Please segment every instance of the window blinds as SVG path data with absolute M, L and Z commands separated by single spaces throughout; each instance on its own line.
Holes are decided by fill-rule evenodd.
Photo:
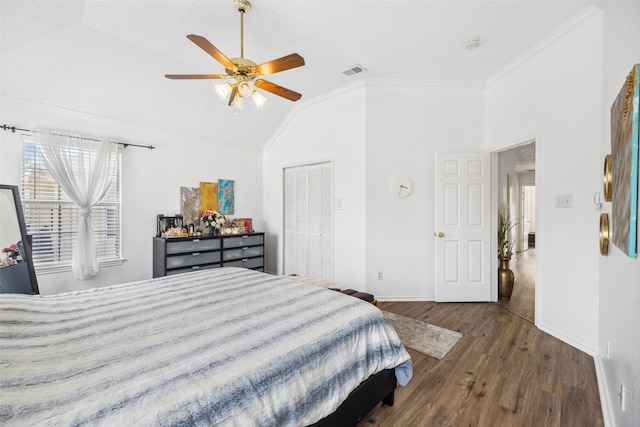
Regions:
M 72 251 L 77 237 L 79 208 L 72 202 L 52 177 L 43 163 L 40 152 L 31 137 L 25 136 L 23 140 L 22 161 L 22 192 L 21 196 L 28 233 L 32 235 L 33 243 L 32 247 L 34 263 L 37 267 L 49 266 L 56 264 L 71 264 Z M 101 202 L 93 208 L 91 214 L 92 228 L 95 235 L 99 261 L 117 260 L 121 258 L 120 236 L 120 156 L 119 154 L 116 170 L 107 194 Z M 85 150 L 85 155 L 95 155 L 95 153 Z

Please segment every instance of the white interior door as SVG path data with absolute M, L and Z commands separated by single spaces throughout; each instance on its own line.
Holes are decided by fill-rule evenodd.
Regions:
M 436 301 L 462 302 L 467 301 L 491 301 L 491 257 L 497 254 L 491 246 L 490 201 L 490 155 L 486 153 L 436 153 L 435 197 L 436 274 L 435 297 Z

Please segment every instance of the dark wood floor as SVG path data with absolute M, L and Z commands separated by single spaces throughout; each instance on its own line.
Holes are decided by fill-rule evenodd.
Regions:
M 513 291 L 510 299 L 502 299 L 497 302 L 508 310 L 534 323 L 535 303 L 535 248 L 531 247 L 525 251 L 516 254 L 515 261 L 511 263 L 511 269 L 513 270 L 515 278 Z
M 461 332 L 465 335 L 442 361 L 409 349 L 414 367 L 414 376 L 407 386 L 396 388 L 395 406 L 378 405 L 358 426 L 370 426 L 406 427 L 411 426 L 556 426 L 561 427 L 586 426 L 595 427 L 603 425 L 603 421 L 593 361 L 592 357 L 539 330 L 530 322 L 494 303 L 380 302 L 379 308 Z

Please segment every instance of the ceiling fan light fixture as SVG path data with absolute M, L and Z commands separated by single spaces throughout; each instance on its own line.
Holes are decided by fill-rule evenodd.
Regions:
M 244 57 L 244 14 L 252 7 L 248 0 L 234 0 L 234 4 L 240 15 L 240 58 L 229 58 L 205 38 L 194 34 L 187 35 L 188 39 L 208 54 L 219 63 L 224 66 L 225 74 L 164 74 L 167 79 L 234 79 L 233 83 L 226 83 L 215 85 L 215 91 L 218 97 L 224 100 L 228 99 L 227 105 L 232 106 L 236 113 L 243 108 L 242 98 L 251 96 L 258 108 L 266 102 L 266 98 L 261 94 L 257 93 L 253 86 L 291 101 L 297 101 L 301 98 L 301 94 L 263 79 L 262 77 L 306 65 L 304 58 L 297 53 L 293 53 L 273 60 L 258 64 Z
M 258 92 L 254 90 L 251 96 L 256 106 L 256 107 L 260 108 L 267 100 L 268 99 Z
M 223 84 L 215 85 L 215 91 L 219 98 L 224 100 L 228 97 L 232 90 L 232 87 L 230 83 L 225 83 Z
M 245 97 L 251 96 L 254 90 L 248 82 L 240 82 L 238 86 L 238 91 L 240 95 L 240 96 Z
M 243 109 L 243 104 L 242 97 L 240 96 L 236 96 L 233 101 L 231 105 L 234 109 L 236 112 Z

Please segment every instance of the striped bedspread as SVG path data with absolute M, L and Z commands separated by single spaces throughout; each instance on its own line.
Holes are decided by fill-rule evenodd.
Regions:
M 398 337 L 377 308 L 358 299 L 312 285 L 239 268 L 222 268 L 79 292 L 45 296 L 0 294 L 0 424 L 4 426 L 55 425 L 93 426 L 166 425 L 302 426 L 311 424 L 332 413 L 359 383 L 380 370 L 395 367 L 399 382 L 404 385 L 411 377 L 411 362 Z

